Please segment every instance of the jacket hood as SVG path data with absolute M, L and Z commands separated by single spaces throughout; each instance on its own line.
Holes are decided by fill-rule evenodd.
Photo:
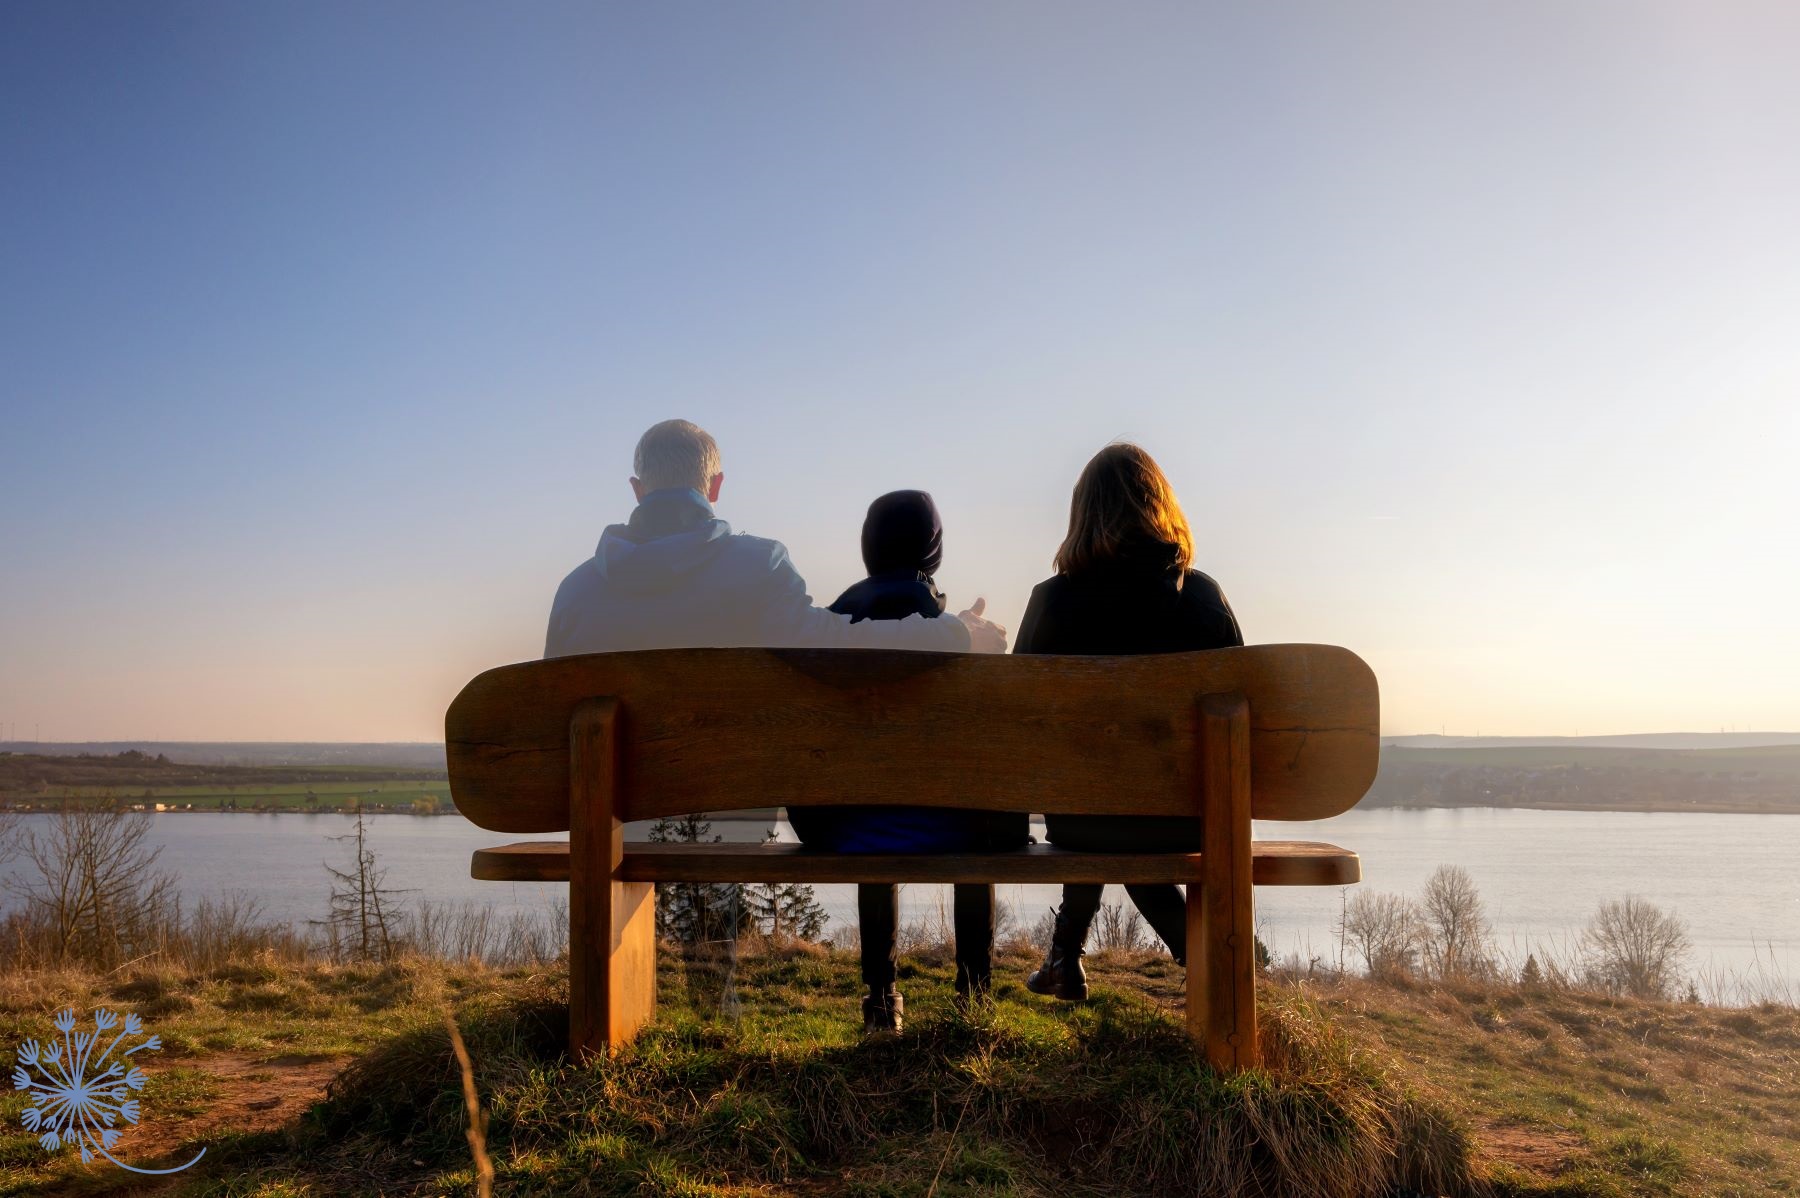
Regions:
M 900 572 L 934 575 L 941 564 L 942 546 L 942 526 L 935 504 L 928 493 L 916 489 L 885 493 L 870 504 L 862 531 L 861 548 L 866 570 L 871 576 Z
M 671 592 L 689 585 L 692 574 L 713 561 L 731 535 L 729 523 L 716 517 L 710 505 L 697 490 L 684 488 L 655 491 L 643 497 L 627 523 L 610 525 L 603 532 L 596 549 L 594 565 L 620 592 L 643 595 Z

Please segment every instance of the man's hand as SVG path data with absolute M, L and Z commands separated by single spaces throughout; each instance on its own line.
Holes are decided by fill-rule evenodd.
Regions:
M 982 617 L 985 607 L 985 598 L 977 598 L 969 609 L 958 613 L 958 618 L 968 629 L 971 642 L 970 651 L 977 653 L 993 653 L 1004 654 L 1007 649 L 1006 628 Z

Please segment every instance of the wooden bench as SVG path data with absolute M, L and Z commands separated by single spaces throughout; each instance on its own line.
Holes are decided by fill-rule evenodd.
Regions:
M 1187 1026 L 1219 1069 L 1256 1065 L 1252 886 L 1333 885 L 1360 880 L 1358 856 L 1333 844 L 1252 841 L 1251 820 L 1317 820 L 1349 810 L 1372 783 L 1379 754 L 1376 678 L 1354 653 L 1323 645 L 1271 645 L 1193 653 L 1126 657 L 998 656 L 850 650 L 694 649 L 613 653 L 532 662 L 490 670 L 468 683 L 446 714 L 450 790 L 460 811 L 477 825 L 502 833 L 570 833 L 568 842 L 524 842 L 476 851 L 472 871 L 477 879 L 570 882 L 570 1049 L 577 1059 L 624 1043 L 655 1011 L 655 881 L 777 882 L 1188 882 Z M 1036 846 L 1006 853 L 926 856 L 833 854 L 800 846 L 625 843 L 624 824 L 667 815 L 781 805 L 897 802 L 1051 813 L 1197 815 L 1206 822 L 1204 854 L 1093 854 Z

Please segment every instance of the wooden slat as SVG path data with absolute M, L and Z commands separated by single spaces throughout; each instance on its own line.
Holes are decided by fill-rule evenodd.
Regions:
M 892 802 L 1061 813 L 1198 814 L 1200 786 L 1197 699 L 1207 693 L 1239 692 L 1249 700 L 1255 818 L 1314 821 L 1350 809 L 1373 781 L 1378 755 L 1378 692 L 1369 667 L 1346 649 L 1316 645 L 1273 645 L 1192 653 L 1125 657 L 1003 656 L 848 650 L 694 649 L 602 654 L 525 663 L 488 671 L 469 683 L 447 711 L 446 744 L 452 792 L 462 814 L 490 830 L 523 833 L 559 832 L 569 827 L 568 717 L 582 700 L 611 695 L 619 702 L 620 814 L 625 819 L 791 803 Z
M 1114 854 L 1075 852 L 1040 844 L 1005 853 L 946 856 L 902 855 L 834 855 L 794 845 L 626 843 L 619 878 L 632 881 L 871 882 L 1121 883 L 1198 882 L 1203 878 L 1202 854 Z M 1361 880 L 1358 854 L 1328 843 L 1259 840 L 1252 843 L 1252 876 L 1256 885 L 1299 886 L 1351 884 Z M 563 881 L 569 878 L 568 842 L 532 840 L 475 851 L 470 872 L 475 879 L 506 881 Z

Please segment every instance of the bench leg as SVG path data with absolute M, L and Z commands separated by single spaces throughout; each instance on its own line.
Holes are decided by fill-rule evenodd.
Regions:
M 654 1015 L 656 974 L 655 900 L 653 883 L 617 881 L 623 851 L 622 822 L 616 816 L 616 700 L 596 698 L 579 705 L 571 721 L 570 900 L 570 1056 L 576 1062 L 615 1051 Z
M 1241 695 L 1210 695 L 1201 700 L 1204 827 L 1203 882 L 1187 887 L 1187 1020 L 1189 1030 L 1216 1069 L 1229 1072 L 1255 1067 L 1261 1063 L 1256 1028 L 1248 704 Z
M 576 1062 L 615 1052 L 654 1016 L 656 973 L 655 899 L 653 883 L 602 883 L 598 886 L 612 891 L 606 902 L 592 903 L 593 895 L 579 896 L 571 886 L 570 994 L 570 1056 Z M 584 925 L 575 914 L 586 896 L 590 916 Z

